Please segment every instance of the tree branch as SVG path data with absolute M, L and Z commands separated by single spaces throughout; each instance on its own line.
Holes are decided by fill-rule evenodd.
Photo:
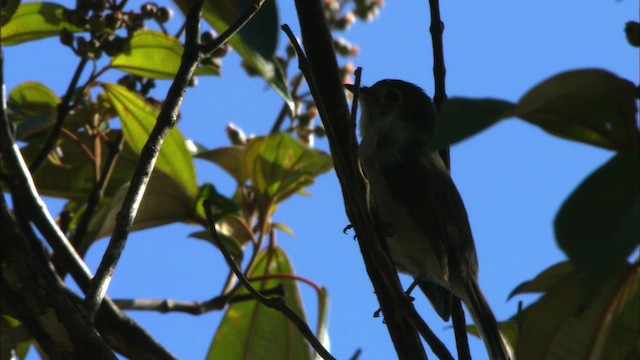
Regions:
M 43 147 L 31 164 L 30 169 L 30 173 L 35 173 L 47 157 L 53 148 L 59 136 L 65 120 L 71 108 L 71 99 L 76 89 L 80 77 L 89 59 L 86 57 L 82 57 L 63 97 L 60 104 L 58 104 L 56 121 Z M 80 93 L 78 96 L 82 96 Z
M 228 294 L 217 296 L 204 302 L 196 301 L 179 301 L 168 299 L 113 299 L 114 303 L 121 309 L 125 310 L 148 311 L 154 311 L 162 313 L 175 312 L 182 312 L 194 315 L 200 315 L 211 311 L 222 310 L 228 304 L 230 304 L 255 299 L 251 294 L 234 295 L 234 290 Z M 274 288 L 260 291 L 264 295 L 273 295 L 284 296 L 284 289 L 281 285 Z
M 200 19 L 203 0 L 194 2 L 187 16 L 186 39 L 185 48 L 179 69 L 169 89 L 156 123 L 143 148 L 137 165 L 121 209 L 116 218 L 115 228 L 85 299 L 85 305 L 90 317 L 93 318 L 105 295 L 113 274 L 128 238 L 129 233 L 160 151 L 163 142 L 167 134 L 174 125 L 190 79 L 201 58 L 200 45 Z
M 303 43 L 309 60 L 304 59 L 303 53 L 298 49 L 300 69 L 304 73 L 317 106 L 328 137 L 335 169 L 342 188 L 346 211 L 348 217 L 355 230 L 367 271 L 370 277 L 384 315 L 386 324 L 398 355 L 402 359 L 426 359 L 426 354 L 416 330 L 406 317 L 401 307 L 412 306 L 403 291 L 391 259 L 383 249 L 381 241 L 376 234 L 375 227 L 370 216 L 366 198 L 366 183 L 359 167 L 355 126 L 351 122 L 334 49 L 331 34 L 327 26 L 321 1 L 297 0 L 296 5 L 301 26 Z
M 38 343 L 51 358 L 68 359 L 90 358 L 95 359 L 116 359 L 115 355 L 102 339 L 89 320 L 66 296 L 61 286 L 52 273 L 34 254 L 22 233 L 18 231 L 20 227 L 10 213 L 3 195 L 0 200 L 1 235 L 3 239 L 0 243 L 0 263 L 2 280 L 0 284 L 3 301 L 36 339 Z

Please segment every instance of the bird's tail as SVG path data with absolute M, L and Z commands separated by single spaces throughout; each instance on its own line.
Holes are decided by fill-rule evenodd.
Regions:
M 514 359 L 513 351 L 502 334 L 500 333 L 497 322 L 485 298 L 482 293 L 476 280 L 472 280 L 467 282 L 465 286 L 467 295 L 466 304 L 476 327 L 478 330 L 486 346 L 490 359 L 495 360 L 505 360 Z
M 432 305 L 438 314 L 445 322 L 448 321 L 451 314 L 452 299 L 452 295 L 450 291 L 443 287 L 432 282 L 421 280 L 417 280 L 419 287 L 425 295 Z

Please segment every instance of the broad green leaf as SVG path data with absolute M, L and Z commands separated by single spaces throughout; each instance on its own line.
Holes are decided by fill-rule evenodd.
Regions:
M 2 25 L 1 41 L 3 46 L 15 45 L 24 42 L 58 35 L 62 29 L 66 29 L 72 32 L 77 32 L 82 31 L 82 29 L 72 25 L 65 20 L 64 13 L 67 9 L 60 5 L 47 2 L 34 2 L 30 3 L 21 3 L 13 15 L 8 23 Z
M 161 79 L 173 79 L 178 71 L 184 49 L 179 40 L 172 36 L 157 31 L 145 30 L 141 30 L 134 33 L 126 50 L 112 58 L 110 65 L 112 67 L 138 76 Z M 196 75 L 219 75 L 219 70 L 215 67 L 210 65 L 203 67 L 199 67 L 195 72 Z
M 586 178 L 563 204 L 556 217 L 554 225 L 558 244 L 570 259 L 574 268 L 581 276 L 581 282 L 587 298 L 603 285 L 638 245 L 640 237 L 640 194 L 638 190 L 640 179 L 638 168 L 640 161 L 639 151 L 631 153 L 618 154 Z
M 244 184 L 247 180 L 247 174 L 243 172 L 244 152 L 244 148 L 241 146 L 230 146 L 202 152 L 196 155 L 195 157 L 210 161 L 219 166 L 235 179 L 238 184 Z
M 591 302 L 585 303 L 580 288 L 579 275 L 574 272 L 570 272 L 553 284 L 539 300 L 523 311 L 517 317 L 520 325 L 516 347 L 516 355 L 520 360 L 539 359 L 628 359 L 624 357 L 612 357 L 610 353 L 605 353 L 606 349 L 604 345 L 612 342 L 617 343 L 624 340 L 616 337 L 621 335 L 613 330 L 630 320 L 622 318 L 623 311 L 634 297 L 630 296 L 637 285 L 637 264 L 632 266 L 627 263 L 618 270 L 598 292 Z M 637 345 L 638 331 L 630 330 Z M 628 330 L 624 335 L 629 335 Z
M 513 104 L 505 101 L 493 99 L 481 99 L 453 98 L 446 101 L 439 115 L 439 120 L 436 135 L 431 146 L 434 149 L 440 149 L 449 146 L 472 136 L 482 131 L 502 119 L 506 117 L 508 112 L 513 109 Z
M 146 143 L 151 132 L 155 125 L 159 110 L 148 103 L 139 95 L 120 85 L 109 83 L 102 84 L 106 94 L 112 103 L 121 120 L 125 140 L 138 155 Z M 197 195 L 198 189 L 196 184 L 195 169 L 191 156 L 187 148 L 185 139 L 177 128 L 173 128 L 166 135 L 156 163 L 156 168 L 173 178 L 188 196 L 194 199 Z
M 638 142 L 636 93 L 634 84 L 607 71 L 596 69 L 586 69 L 567 72 L 551 77 L 535 87 L 522 97 L 514 109 L 513 114 L 540 127 L 550 133 L 565 138 L 620 151 L 628 151 L 637 148 Z
M 246 301 L 236 302 L 229 306 L 218 328 L 207 355 L 207 359 L 310 359 L 310 350 L 305 340 L 296 327 L 282 314 L 276 310 L 266 307 L 255 300 L 251 299 Z M 303 319 L 305 318 L 298 287 L 295 281 L 288 279 L 278 278 L 278 275 L 290 276 L 295 273 L 284 251 L 278 247 L 270 247 L 259 252 L 254 264 L 247 274 L 249 278 L 261 277 L 261 280 L 252 281 L 252 285 L 258 290 L 272 289 L 278 286 L 284 286 L 284 302 Z M 241 288 L 236 295 L 244 295 L 248 294 L 245 288 Z M 264 276 L 273 276 L 265 280 Z
M 193 210 L 195 203 L 195 198 L 186 194 L 173 178 L 159 172 L 154 172 L 150 179 L 133 224 L 132 231 L 141 230 L 176 222 L 191 222 L 193 215 Z M 98 211 L 92 219 L 89 227 L 89 231 L 93 239 L 98 239 L 112 234 L 117 216 L 121 209 L 128 187 L 128 183 L 122 186 L 113 196 L 112 200 Z
M 26 116 L 46 115 L 55 114 L 57 107 L 61 100 L 52 90 L 45 85 L 41 83 L 33 81 L 28 81 L 20 84 L 12 89 L 9 95 L 8 106 L 11 110 Z
M 9 119 L 16 124 L 16 140 L 23 141 L 34 134 L 48 130 L 55 122 L 57 111 L 57 106 L 61 100 L 52 90 L 45 85 L 34 81 L 28 81 L 18 85 L 11 90 L 8 101 L 9 115 Z
M 294 106 L 292 98 L 287 86 L 286 78 L 274 58 L 279 32 L 278 12 L 275 1 L 266 1 L 260 10 L 245 26 L 240 32 L 230 39 L 229 43 L 237 53 L 255 69 L 287 102 L 292 110 Z M 204 0 L 203 15 L 207 22 L 219 33 L 223 33 L 240 17 L 249 6 L 253 6 L 254 1 L 248 0 Z M 188 12 L 190 4 L 188 0 L 173 0 L 184 13 Z
M 573 271 L 571 263 L 567 261 L 563 261 L 548 268 L 531 280 L 526 281 L 517 286 L 509 295 L 508 298 L 509 299 L 516 295 L 526 293 L 540 293 L 546 291 L 560 279 L 567 275 L 568 273 Z
M 284 200 L 304 187 L 313 183 L 315 177 L 332 169 L 332 161 L 330 156 L 323 152 L 307 148 L 289 135 L 284 133 L 280 133 L 264 137 L 257 137 L 249 141 L 246 146 L 243 165 L 253 187 L 260 197 L 264 204 L 276 204 Z
M 63 136 L 58 143 L 59 150 L 51 155 L 34 175 L 35 184 L 42 195 L 69 199 L 82 202 L 86 200 L 95 183 L 94 163 L 86 154 L 81 145 L 88 149 L 93 149 L 93 138 L 84 132 L 76 134 L 79 143 Z M 120 186 L 129 181 L 132 175 L 138 158 L 129 147 L 125 146 L 119 157 L 106 188 L 104 196 L 108 198 L 114 194 Z M 41 146 L 37 144 L 30 144 L 20 149 L 26 162 L 30 163 L 41 150 Z M 108 151 L 103 148 L 101 162 L 106 161 Z M 112 130 L 108 135 L 112 142 L 118 131 Z M 53 158 L 56 153 L 60 155 Z

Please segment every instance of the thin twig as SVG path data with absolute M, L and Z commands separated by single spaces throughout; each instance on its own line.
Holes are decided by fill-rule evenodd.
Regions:
M 249 20 L 254 17 L 257 12 L 262 8 L 262 6 L 266 0 L 257 0 L 243 13 L 241 17 L 236 20 L 229 28 L 222 33 L 213 41 L 209 44 L 201 47 L 201 51 L 204 57 L 207 57 L 214 51 L 225 44 L 228 40 L 244 27 Z
M 70 104 L 78 83 L 80 77 L 89 59 L 86 57 L 82 57 L 78 65 L 66 91 L 66 92 L 57 108 L 57 116 L 56 121 L 43 147 L 31 164 L 29 168 L 31 173 L 35 173 L 50 153 L 56 143 L 65 120 L 72 107 Z M 78 97 L 82 96 L 82 93 L 78 93 Z
M 426 353 L 417 332 L 400 308 L 406 298 L 391 260 L 382 247 L 382 243 L 377 236 L 366 199 L 366 182 L 359 168 L 356 142 L 356 135 L 351 126 L 350 116 L 331 34 L 327 24 L 322 0 L 295 0 L 301 29 L 303 43 L 307 52 L 306 56 L 296 44 L 295 36 L 289 35 L 298 55 L 299 67 L 304 74 L 316 104 L 328 138 L 335 170 L 341 186 L 347 215 L 354 228 L 367 271 L 384 314 L 386 325 L 399 357 L 405 359 L 426 359 Z
M 175 125 L 180 106 L 183 100 L 190 79 L 201 58 L 201 54 L 199 50 L 200 42 L 200 18 L 203 0 L 194 2 L 187 16 L 187 24 L 185 49 L 182 57 L 181 64 L 168 92 L 155 125 L 150 134 L 148 139 L 140 153 L 140 157 L 120 211 L 117 216 L 114 231 L 97 270 L 88 293 L 85 298 L 85 306 L 90 318 L 93 318 L 104 297 L 127 240 L 129 232 L 141 202 L 164 140 L 170 129 Z
M 430 31 L 432 40 L 433 56 L 433 69 L 435 89 L 434 92 L 434 104 L 438 112 L 440 112 L 447 98 L 446 89 L 446 70 L 444 58 L 443 40 L 444 24 L 441 18 L 439 4 L 439 0 L 429 0 L 431 20 Z M 452 320 L 456 341 L 456 346 L 459 360 L 471 359 L 466 329 L 466 323 L 464 313 L 460 299 L 456 296 L 452 294 Z M 450 153 L 450 149 L 448 146 L 439 150 L 439 154 L 449 171 L 451 164 Z
M 210 201 L 207 198 L 203 203 L 204 208 L 207 219 L 209 230 L 214 241 L 222 253 L 228 265 L 233 271 L 241 283 L 254 298 L 264 305 L 280 312 L 296 326 L 301 333 L 319 355 L 324 359 L 335 359 L 324 347 L 316 337 L 305 321 L 301 318 L 292 310 L 287 306 L 282 297 L 267 297 L 252 286 L 249 280 L 245 277 L 233 258 L 224 245 L 219 237 L 215 227 L 215 219 L 211 207 Z
M 446 70 L 444 60 L 443 40 L 444 24 L 441 19 L 439 5 L 439 0 L 429 0 L 430 5 L 431 21 L 430 30 L 432 41 L 434 63 L 433 68 L 435 89 L 434 92 L 434 104 L 438 112 L 441 110 L 443 105 L 447 98 L 445 84 Z M 450 153 L 449 146 L 440 150 L 439 153 L 447 167 L 450 168 Z
M 270 131 L 270 134 L 274 134 L 280 131 L 283 122 L 287 114 L 290 114 L 290 108 L 289 103 L 285 102 L 282 107 Z M 292 81 L 291 90 L 292 95 L 294 98 L 302 82 L 303 76 L 302 74 L 298 74 Z
M 120 131 L 112 142 L 108 145 L 109 151 L 100 178 L 94 187 L 88 199 L 82 216 L 76 228 L 72 239 L 72 243 L 76 248 L 80 254 L 84 254 L 88 245 L 83 245 L 83 241 L 94 213 L 98 206 L 104 194 L 104 192 L 115 167 L 116 161 L 122 149 L 124 141 L 123 135 Z
M 194 315 L 198 315 L 212 311 L 224 309 L 225 305 L 255 299 L 251 294 L 246 294 L 234 295 L 234 290 L 230 294 L 220 295 L 206 301 L 201 302 L 195 301 L 190 302 L 167 299 L 113 299 L 114 303 L 120 308 L 124 310 L 153 311 L 162 313 L 175 312 L 182 312 Z M 284 287 L 280 285 L 270 289 L 262 290 L 261 293 L 265 295 L 273 295 L 284 296 Z

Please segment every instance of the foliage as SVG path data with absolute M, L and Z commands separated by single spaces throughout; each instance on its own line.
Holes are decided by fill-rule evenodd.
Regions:
M 512 294 L 541 293 L 542 297 L 502 325 L 521 358 L 594 358 L 623 359 L 637 351 L 637 321 L 639 302 L 637 281 L 638 261 L 628 262 L 640 239 L 638 183 L 638 85 L 601 69 L 581 69 L 558 74 L 533 87 L 516 104 L 498 99 L 452 98 L 445 103 L 434 149 L 440 149 L 471 137 L 507 118 L 516 117 L 540 127 L 552 135 L 615 151 L 610 160 L 592 173 L 567 198 L 555 220 L 556 239 L 569 260 L 549 267 L 534 279 L 518 286 Z M 90 60 L 95 68 L 82 83 L 71 82 L 69 96 L 59 96 L 44 84 L 30 80 L 11 89 L 8 98 L 8 116 L 26 162 L 33 165 L 39 157 L 47 158 L 32 175 L 40 194 L 67 200 L 64 212 L 58 216 L 59 226 L 83 256 L 96 239 L 110 235 L 144 144 L 150 135 L 163 101 L 150 96 L 156 81 L 175 77 L 184 51 L 182 33 L 168 34 L 163 24 L 170 20 L 171 10 L 149 2 L 137 10 L 124 10 L 111 1 L 78 1 L 75 9 L 48 2 L 23 3 L 9 0 L 2 10 L 2 46 L 14 46 L 55 35 L 80 58 L 79 73 Z M 217 219 L 216 226 L 226 247 L 260 291 L 284 287 L 284 301 L 304 318 L 304 311 L 292 263 L 274 238 L 276 230 L 292 232 L 286 225 L 272 220 L 279 205 L 312 184 L 315 178 L 331 169 L 331 156 L 313 148 L 313 137 L 325 135 L 322 127 L 312 125 L 318 112 L 311 97 L 300 90 L 303 78 L 300 73 L 288 74 L 294 55 L 289 47 L 283 56 L 277 54 L 279 15 L 274 1 L 267 1 L 261 11 L 229 43 L 241 57 L 248 76 L 260 76 L 283 98 L 283 111 L 270 134 L 247 139 L 241 129 L 227 126 L 231 146 L 192 144 L 176 127 L 167 135 L 132 230 L 139 230 L 179 221 L 199 227 L 190 236 L 211 241 L 201 203 L 205 199 L 212 201 Z M 305 359 L 313 356 L 305 340 L 283 316 L 251 299 L 230 304 L 211 344 L 208 358 L 264 357 Z M 228 28 L 253 1 L 207 0 L 202 14 L 212 29 L 203 32 L 203 42 L 211 41 Z M 327 2 L 325 12 L 332 30 L 346 30 L 356 16 L 367 21 L 376 16 L 380 3 L 375 1 Z M 197 157 L 224 169 L 237 183 L 233 194 L 220 194 L 212 183 L 197 183 L 194 161 Z M 219 76 L 222 72 L 222 58 L 230 49 L 226 45 L 202 61 L 195 74 L 199 76 Z M 318 335 L 326 333 L 327 291 L 316 287 L 320 301 Z M 344 57 L 357 54 L 357 48 L 344 39 L 335 39 L 335 50 Z M 240 298 L 248 292 L 231 280 L 224 285 L 224 296 Z M 3 314 L 2 329 L 19 327 L 19 322 Z M 26 354 L 28 343 L 21 341 L 11 345 L 22 358 Z M 53 150 L 45 146 L 59 123 L 61 136 L 55 139 Z M 117 83 L 103 81 L 106 72 L 122 73 Z M 191 1 L 175 0 L 177 7 L 186 12 Z M 352 67 L 349 63 L 341 69 L 346 80 Z M 95 193 L 100 198 L 95 208 L 89 206 Z M 3 191 L 11 190 L 3 183 Z

